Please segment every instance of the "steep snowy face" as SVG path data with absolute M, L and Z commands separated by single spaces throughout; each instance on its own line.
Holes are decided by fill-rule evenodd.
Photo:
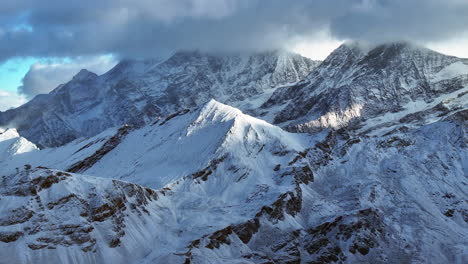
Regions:
M 221 102 L 239 106 L 243 111 L 257 107 L 266 100 L 262 95 L 269 95 L 279 86 L 295 83 L 307 76 L 319 63 L 296 54 L 282 51 L 276 51 L 246 55 L 213 55 L 197 52 L 178 52 L 166 60 L 154 60 L 140 61 L 124 60 L 107 73 L 102 76 L 83 70 L 69 82 L 60 86 L 49 94 L 38 96 L 24 106 L 0 114 L 0 125 L 14 127 L 24 136 L 33 142 L 43 147 L 60 146 L 77 138 L 94 136 L 108 128 L 122 125 L 127 123 L 139 127 L 145 124 L 154 117 L 167 115 L 186 108 L 199 106 L 213 97 Z M 249 98 L 256 99 L 251 103 L 244 103 Z
M 275 123 L 281 123 L 285 126 L 289 125 L 292 130 L 309 131 L 319 128 L 328 127 L 339 128 L 348 124 L 352 121 L 405 110 L 406 106 L 412 103 L 429 102 L 442 95 L 459 91 L 468 85 L 468 60 L 445 55 L 420 47 L 405 43 L 396 43 L 380 45 L 366 52 L 358 43 L 344 44 L 335 51 L 303 81 L 293 86 L 278 89 L 263 107 L 273 109 L 280 109 L 273 118 Z
M 35 145 L 19 135 L 16 129 L 4 129 L 0 128 L 0 159 L 3 162 L 7 162 L 15 156 L 23 153 L 32 152 L 38 150 L 38 149 Z

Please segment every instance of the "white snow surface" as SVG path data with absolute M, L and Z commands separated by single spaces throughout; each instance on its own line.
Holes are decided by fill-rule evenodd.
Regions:
M 0 160 L 5 162 L 11 159 L 15 156 L 23 153 L 32 152 L 38 150 L 38 149 L 35 145 L 24 138 L 20 136 L 16 129 L 11 128 L 5 129 L 0 128 Z
M 244 114 L 238 109 L 211 100 L 202 107 L 186 114 L 172 118 L 167 122 L 163 123 L 164 119 L 153 125 L 149 125 L 131 132 L 124 140 L 108 153 L 93 166 L 81 172 L 88 174 L 127 180 L 153 188 L 160 188 L 176 180 L 206 167 L 210 160 L 228 153 L 232 158 L 240 159 L 241 163 L 248 162 L 248 157 L 265 146 L 271 149 L 301 151 L 308 139 L 305 135 L 289 133 L 262 120 L 257 119 Z M 32 152 L 21 156 L 5 165 L 4 170 L 11 172 L 27 163 L 36 166 L 52 167 L 65 170 L 77 162 L 91 155 L 101 147 L 117 130 L 110 129 L 94 137 L 84 140 L 77 140 L 62 147 Z M 271 166 L 277 164 L 261 164 Z M 268 163 L 275 162 L 271 159 Z M 252 165 L 253 169 L 258 166 Z

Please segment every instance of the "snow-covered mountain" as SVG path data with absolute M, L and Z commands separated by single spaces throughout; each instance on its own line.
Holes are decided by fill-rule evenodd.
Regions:
M 385 114 L 406 111 L 411 107 L 417 107 L 431 102 L 442 95 L 453 93 L 461 93 L 468 83 L 468 60 L 441 54 L 425 48 L 406 43 L 397 43 L 383 44 L 370 49 L 361 43 L 346 43 L 337 49 L 317 68 L 303 81 L 295 85 L 277 90 L 262 108 L 270 109 L 270 119 L 274 122 L 298 131 L 313 131 L 318 128 L 328 127 L 339 128 L 347 125 L 352 121 L 356 122 L 360 120 Z
M 310 182 L 313 176 L 305 162 L 288 163 L 303 151 L 303 147 L 313 143 L 313 139 L 305 135 L 291 134 L 265 122 L 243 114 L 238 110 L 212 100 L 201 108 L 182 113 L 138 129 L 125 126 L 117 130 L 109 130 L 86 141 L 75 141 L 57 149 L 46 149 L 19 156 L 14 161 L 0 162 L 6 175 L 2 184 L 2 201 L 9 204 L 1 209 L 6 222 L 1 228 L 4 242 L 9 245 L 0 248 L 0 256 L 7 255 L 24 263 L 42 261 L 48 259 L 59 262 L 70 259 L 94 263 L 126 263 L 145 260 L 160 263 L 173 263 L 173 258 L 180 259 L 175 253 L 184 252 L 191 241 L 229 225 L 243 222 L 253 217 L 266 204 L 272 203 L 281 195 L 296 187 L 299 182 Z M 152 190 L 113 179 L 121 179 L 149 186 Z M 108 178 L 101 179 L 69 173 L 76 172 Z M 16 167 L 26 168 L 17 173 Z M 20 258 L 26 251 L 32 253 Z M 49 166 L 62 170 L 49 170 Z M 118 251 L 112 258 L 106 257 Z M 27 212 L 28 217 L 19 216 Z
M 133 128 L 127 125 L 117 129 L 110 129 L 88 139 L 79 139 L 58 148 L 49 148 L 38 151 L 32 151 L 7 162 L 0 161 L 4 172 L 14 172 L 16 168 L 29 164 L 35 167 L 49 167 L 67 171 L 126 180 L 153 188 L 161 188 L 170 183 L 183 177 L 207 168 L 210 164 L 216 168 L 222 159 L 236 159 L 238 166 L 250 163 L 250 159 L 260 153 L 281 152 L 293 150 L 301 151 L 307 137 L 300 134 L 290 134 L 277 127 L 244 114 L 240 110 L 220 103 L 212 99 L 202 107 L 195 109 L 178 112 L 163 119 L 155 119 L 152 124 L 139 128 Z M 260 167 L 249 164 L 249 169 L 244 169 L 245 177 L 251 171 L 276 166 L 281 158 L 281 154 L 279 158 L 267 156 Z
M 466 258 L 466 238 L 468 234 L 467 173 L 468 156 L 466 135 L 468 94 L 443 102 L 445 108 L 433 107 L 409 114 L 406 121 L 377 126 L 364 132 L 346 129 L 325 131 L 314 135 L 290 133 L 213 100 L 198 109 L 180 112 L 141 128 L 133 129 L 127 126 L 108 130 L 88 140 L 77 140 L 59 148 L 36 151 L 16 156 L 12 161 L 0 162 L 4 172 L 2 195 L 4 222 L 0 229 L 5 246 L 0 253 L 25 263 L 49 259 L 60 263 L 72 259 L 94 263 L 252 263 L 302 263 L 311 262 L 324 263 L 337 261 L 377 263 L 463 263 Z M 24 166 L 28 162 L 25 169 L 18 172 L 13 168 Z M 98 176 L 106 179 L 78 175 L 74 173 Z M 127 183 L 118 180 L 130 181 L 144 186 Z M 45 167 L 53 167 L 61 170 L 50 170 Z M 415 115 L 421 118 L 411 119 Z
M 240 107 L 244 110 L 257 107 L 279 86 L 298 82 L 306 76 L 318 65 L 318 61 L 313 61 L 296 54 L 284 51 L 276 51 L 251 54 L 212 55 L 198 52 L 177 52 L 166 60 L 152 60 L 140 61 L 124 60 L 107 73 L 100 76 L 83 69 L 68 83 L 61 85 L 49 94 L 38 96 L 23 106 L 0 114 L 0 126 L 17 128 L 24 137 L 42 147 L 59 146 L 80 137 L 93 136 L 108 128 L 128 123 L 139 127 L 158 116 L 162 116 L 207 102 L 211 98 Z
M 324 141 L 311 146 L 297 159 L 308 163 L 314 175 L 314 182 L 307 184 L 301 184 L 289 194 L 280 196 L 276 202 L 266 206 L 254 217 L 245 222 L 224 228 L 193 241 L 186 254 L 192 263 L 235 263 L 239 261 L 247 263 L 453 263 L 465 263 L 468 258 L 467 244 L 468 226 L 467 179 L 468 171 L 467 130 L 468 126 L 467 97 L 464 96 L 464 110 L 457 110 L 451 114 L 440 116 L 435 120 L 425 115 L 424 121 L 431 123 L 409 128 L 403 122 L 386 128 L 391 130 L 377 131 L 372 134 L 356 134 L 346 129 L 330 132 Z
M 209 94 L 200 92 L 193 101 L 159 102 L 155 116 L 147 117 L 142 123 L 110 127 L 91 137 L 75 139 L 59 147 L 38 149 L 14 130 L 1 130 L 0 139 L 1 170 L 0 195 L 0 257 L 9 263 L 234 263 L 466 263 L 468 259 L 468 90 L 466 60 L 447 56 L 407 44 L 387 44 L 367 51 L 357 44 L 341 46 L 300 84 L 256 92 L 246 99 L 236 98 L 235 92 L 221 96 L 227 102 L 241 107 L 245 112 L 214 100 L 205 100 Z M 125 77 L 143 90 L 154 91 L 143 77 L 156 78 L 150 69 L 162 67 L 166 62 L 125 62 L 107 74 L 99 77 L 83 71 L 74 79 L 91 84 L 106 76 L 104 82 L 135 74 L 140 77 Z M 243 113 L 253 113 L 265 119 L 272 119 L 294 132 L 305 130 L 310 133 L 291 133 L 278 126 Z M 359 111 L 345 110 L 356 103 L 361 103 Z M 272 94 L 274 95 L 260 108 L 254 109 Z M 82 97 L 81 104 L 86 105 L 91 99 Z M 53 92 L 58 94 L 69 83 Z

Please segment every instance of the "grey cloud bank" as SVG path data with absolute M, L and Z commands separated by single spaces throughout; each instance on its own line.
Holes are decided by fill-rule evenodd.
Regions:
M 318 0 L 265 1 L 259 0 L 134 0 L 69 1 L 49 0 L 38 1 L 28 0 L 19 0 L 12 3 L 0 2 L 0 61 L 19 56 L 80 56 L 112 53 L 118 56 L 138 58 L 158 56 L 179 49 L 196 49 L 214 51 L 253 51 L 288 47 L 297 39 L 312 39 L 325 30 L 335 39 L 344 40 L 362 40 L 375 42 L 393 40 L 407 40 L 420 43 L 440 41 L 455 37 L 468 29 L 468 1 L 460 0 Z

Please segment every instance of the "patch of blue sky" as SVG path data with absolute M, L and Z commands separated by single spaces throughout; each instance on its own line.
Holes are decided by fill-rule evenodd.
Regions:
M 14 58 L 16 59 L 11 59 L 5 62 L 0 64 L 0 89 L 7 91 L 14 92 L 18 89 L 16 88 L 21 85 L 22 79 L 29 70 L 31 65 L 41 60 L 37 58 Z

